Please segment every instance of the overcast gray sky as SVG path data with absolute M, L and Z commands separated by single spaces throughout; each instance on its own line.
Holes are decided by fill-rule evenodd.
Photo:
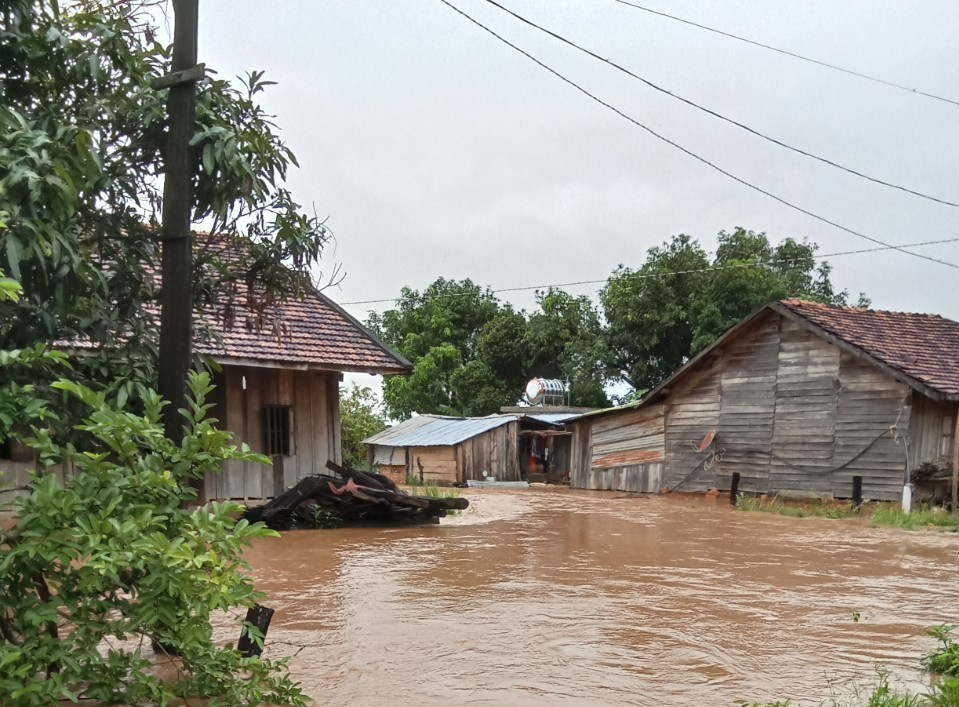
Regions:
M 618 265 L 639 266 L 647 249 L 680 232 L 690 233 L 712 249 L 716 232 L 737 226 L 766 231 L 774 241 L 786 236 L 811 238 L 825 253 L 862 248 L 871 244 L 786 208 L 710 170 L 593 102 L 455 14 L 438 0 L 339 0 L 271 2 L 202 0 L 200 59 L 227 76 L 261 68 L 278 83 L 264 99 L 302 165 L 290 178 L 296 195 L 329 219 L 348 278 L 331 295 L 341 303 L 395 297 L 403 284 L 420 289 L 440 275 L 502 288 L 605 278 Z M 871 83 L 726 39 L 606 0 L 500 0 L 503 4 L 674 91 L 768 134 L 871 175 L 959 202 L 959 107 Z M 482 0 L 450 0 L 634 118 L 742 177 L 841 224 L 895 244 L 959 237 L 959 210 L 890 190 L 783 150 L 659 94 L 502 14 Z M 641 4 L 829 62 L 959 100 L 959 3 L 953 1 L 754 0 L 696 1 L 636 0 Z M 959 319 L 959 271 L 891 251 L 832 259 L 837 286 L 866 293 L 878 308 L 934 312 Z M 959 264 L 959 243 L 921 248 L 921 252 Z M 522 308 L 533 305 L 532 293 L 501 295 Z M 347 305 L 357 317 L 388 305 Z M 599 286 L 580 286 L 568 290 L 593 295 Z

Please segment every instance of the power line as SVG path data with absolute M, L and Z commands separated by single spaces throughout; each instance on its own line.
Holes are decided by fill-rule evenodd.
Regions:
M 493 0 L 484 0 L 489 4 L 508 14 L 523 23 L 589 56 L 610 66 L 634 79 L 659 92 L 725 122 L 735 126 L 755 136 L 793 152 L 820 162 L 871 182 L 908 193 L 915 196 L 948 206 L 959 208 L 959 202 L 954 202 L 873 177 L 829 159 L 791 145 L 684 97 L 679 95 L 588 49 L 540 25 Z
M 958 265 L 906 250 L 901 246 L 894 245 L 842 225 L 774 194 L 720 167 L 716 164 L 657 132 L 605 101 L 511 42 L 446 0 L 438 0 L 443 4 L 501 42 L 505 44 L 586 96 L 658 139 L 731 179 L 787 207 L 852 235 L 915 257 L 952 268 L 959 269 Z
M 641 279 L 662 279 L 677 275 L 696 274 L 719 271 L 755 267 L 782 266 L 805 262 L 805 258 L 734 263 L 690 270 L 655 273 L 632 272 L 629 276 Z M 611 278 L 597 280 L 584 280 L 580 281 L 494 289 L 488 291 L 495 294 L 509 292 L 544 290 L 585 285 L 604 284 Z M 827 258 L 863 254 L 895 249 L 892 245 L 879 247 L 844 251 L 812 256 L 813 260 L 822 260 Z M 906 244 L 901 247 L 916 247 L 959 242 L 959 237 Z M 379 299 L 339 303 L 343 306 L 390 303 L 395 302 L 396 298 Z M 450 298 L 471 296 L 471 293 L 455 293 L 438 296 L 442 298 Z
M 911 93 L 954 105 L 959 106 L 959 101 L 917 89 L 809 57 L 701 24 L 625 0 L 614 0 L 614 1 L 648 13 L 672 20 L 774 52 L 870 81 Z

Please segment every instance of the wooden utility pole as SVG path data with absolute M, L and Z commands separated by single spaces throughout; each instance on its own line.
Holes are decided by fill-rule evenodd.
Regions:
M 171 74 L 154 81 L 153 87 L 158 89 L 169 88 L 168 102 L 169 128 L 165 161 L 162 218 L 162 277 L 158 391 L 169 404 L 163 415 L 166 435 L 179 443 L 183 436 L 182 420 L 178 412 L 186 403 L 186 380 L 192 364 L 192 283 L 193 279 L 191 226 L 193 203 L 193 165 L 190 153 L 190 143 L 195 131 L 196 97 L 196 82 L 203 76 L 203 67 L 197 65 L 198 21 L 198 0 L 173 0 L 175 24 Z

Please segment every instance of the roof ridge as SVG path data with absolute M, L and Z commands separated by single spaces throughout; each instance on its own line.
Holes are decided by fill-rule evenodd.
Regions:
M 869 307 L 856 307 L 831 304 L 795 297 L 778 300 L 782 304 L 788 307 L 806 307 L 829 310 L 839 312 L 859 312 L 885 315 L 908 316 L 942 320 L 955 323 L 959 323 L 954 320 L 937 313 L 915 312 L 910 311 L 877 309 Z

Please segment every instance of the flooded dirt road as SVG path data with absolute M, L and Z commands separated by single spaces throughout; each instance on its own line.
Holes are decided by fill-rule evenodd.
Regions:
M 919 654 L 933 646 L 923 627 L 943 622 L 959 623 L 959 535 L 871 528 L 860 520 L 797 519 L 734 511 L 725 503 L 678 497 L 642 497 L 537 489 L 528 491 L 466 491 L 473 508 L 440 526 L 393 530 L 298 531 L 259 544 L 246 554 L 276 613 L 268 639 L 268 656 L 293 655 L 292 670 L 318 705 L 732 705 L 737 700 L 788 698 L 813 705 L 873 681 L 878 663 L 914 687 L 925 683 L 917 668 Z

